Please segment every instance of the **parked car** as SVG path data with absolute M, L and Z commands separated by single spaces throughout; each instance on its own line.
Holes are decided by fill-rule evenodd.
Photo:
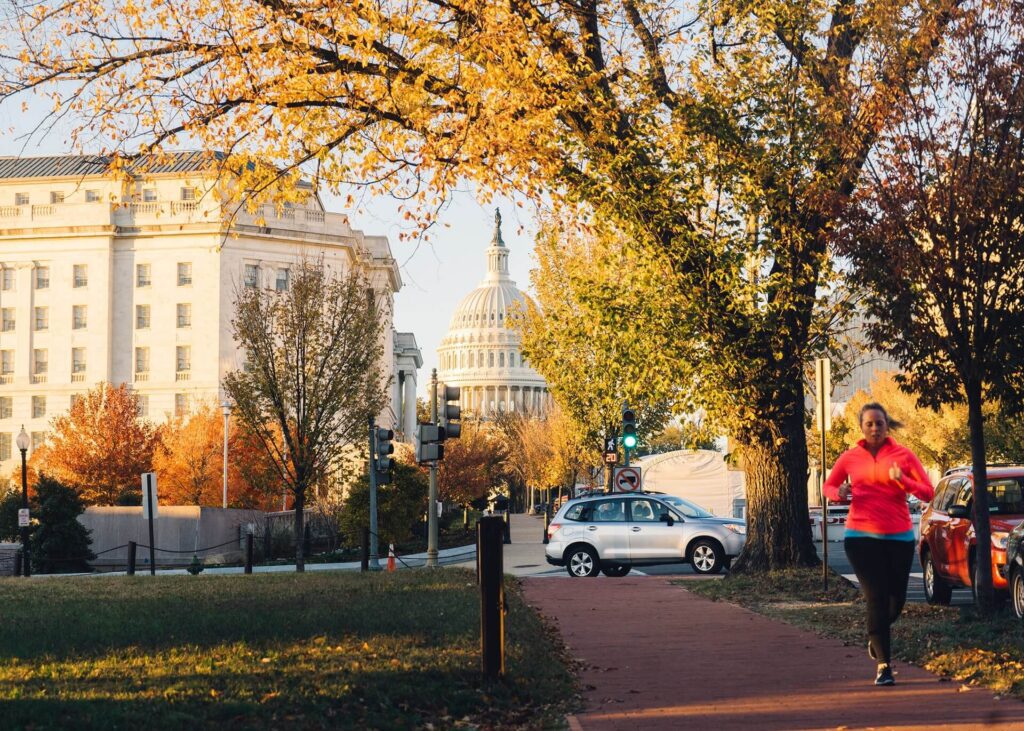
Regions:
M 679 498 L 663 495 L 617 493 L 574 499 L 561 506 L 548 527 L 547 562 L 557 566 L 564 566 L 572 577 L 589 577 L 601 572 L 611 577 L 625 576 L 633 567 L 690 562 L 696 572 L 704 574 L 720 573 L 738 555 L 745 541 L 746 527 L 742 520 L 716 517 L 699 506 Z
M 923 575 L 925 598 L 930 604 L 949 604 L 953 587 L 975 587 L 977 564 L 975 557 L 976 539 L 973 518 L 973 477 L 970 467 L 949 471 L 938 484 L 933 500 L 924 510 L 921 517 L 921 538 L 918 549 Z M 1010 532 L 1024 520 L 1024 466 L 993 466 L 987 469 L 992 551 L 992 565 L 993 585 L 998 597 L 1005 597 L 1008 588 L 1007 573 L 1007 545 Z
M 1004 569 L 1004 577 L 1008 582 L 1010 596 L 1014 612 L 1018 619 L 1024 620 L 1024 522 L 1021 522 L 1011 531 L 1007 539 L 1006 558 Z

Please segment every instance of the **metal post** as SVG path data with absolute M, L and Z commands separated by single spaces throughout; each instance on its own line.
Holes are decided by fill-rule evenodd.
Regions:
M 137 542 L 133 541 L 129 541 L 128 546 L 128 556 L 127 575 L 134 576 L 136 572 Z
M 263 560 L 267 561 L 273 558 L 271 554 L 272 552 L 272 529 L 271 520 L 269 517 L 265 517 L 264 522 L 264 539 Z
M 31 574 L 30 561 L 29 530 L 28 525 L 21 528 L 22 548 L 22 575 L 29 578 Z M 20 449 L 22 470 L 21 469 L 22 483 L 22 508 L 28 510 L 29 506 L 27 490 L 27 461 L 26 457 L 27 449 Z
M 542 541 L 543 544 L 548 544 L 549 542 L 548 530 L 550 525 L 552 513 L 551 508 L 552 508 L 551 501 L 551 489 L 549 486 L 546 490 L 546 498 L 544 514 L 544 531 Z
M 247 574 L 253 574 L 254 537 L 251 530 L 246 535 L 246 559 L 244 573 Z
M 828 360 L 820 357 L 816 362 L 816 373 L 818 409 L 818 425 L 820 436 L 820 467 L 821 477 L 820 481 L 822 514 L 822 522 L 821 527 L 823 547 L 822 553 L 823 559 L 822 577 L 824 590 L 828 591 L 828 574 L 829 570 L 828 553 L 828 501 L 824 492 L 824 488 L 826 477 L 826 436 L 828 420 L 828 402 L 826 398 L 829 386 Z
M 222 406 L 224 418 L 223 460 L 223 508 L 227 510 L 228 504 L 228 440 L 229 426 L 230 406 L 228 402 L 224 401 Z
M 428 525 L 428 541 L 426 567 L 438 567 L 438 523 L 436 503 L 438 494 L 437 475 L 437 460 L 431 462 L 429 469 Z M 432 424 L 437 424 L 437 371 L 435 367 L 432 371 L 431 380 L 431 401 L 430 408 Z
M 369 554 L 370 532 L 368 528 L 364 527 L 362 532 L 361 551 L 361 557 L 360 568 L 361 572 L 365 572 L 369 570 Z
M 376 571 L 381 570 L 378 551 L 379 547 L 377 505 L 377 493 L 375 455 L 375 419 L 371 415 L 368 419 L 369 431 L 369 457 L 368 461 L 369 501 L 369 531 L 370 535 L 369 550 L 369 570 Z
M 501 516 L 485 516 L 478 522 L 478 556 L 480 595 L 482 672 L 486 678 L 495 679 L 503 676 L 505 671 L 504 654 L 504 608 L 502 522 Z
M 147 496 L 149 508 L 148 523 L 150 571 L 151 576 L 155 576 L 155 551 L 154 528 L 154 498 L 152 488 L 152 473 L 147 473 Z

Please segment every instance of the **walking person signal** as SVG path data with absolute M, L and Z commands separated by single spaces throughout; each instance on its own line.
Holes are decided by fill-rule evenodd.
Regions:
M 888 433 L 899 425 L 891 419 L 881 404 L 869 402 L 860 409 L 860 425 L 864 438 L 837 459 L 824 485 L 824 493 L 829 500 L 850 503 L 844 546 L 865 597 L 867 613 L 868 655 L 878 662 L 875 685 L 893 685 L 895 681 L 891 667 L 891 644 L 890 627 L 899 617 L 905 604 L 908 580 L 914 554 L 915 538 L 907 501 L 910 494 L 925 502 L 932 500 L 934 489 L 921 463 L 911 450 L 895 442 Z

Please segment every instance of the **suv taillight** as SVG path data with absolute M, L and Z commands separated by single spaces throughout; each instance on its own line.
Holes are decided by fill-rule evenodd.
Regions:
M 548 527 L 548 535 L 549 539 L 553 536 L 556 531 L 562 526 L 557 523 L 551 523 Z

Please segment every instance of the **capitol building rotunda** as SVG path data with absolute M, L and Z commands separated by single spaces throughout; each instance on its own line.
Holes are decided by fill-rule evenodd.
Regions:
M 550 408 L 550 395 L 545 381 L 522 357 L 520 331 L 509 326 L 509 320 L 527 299 L 509 276 L 508 260 L 509 252 L 502 239 L 500 212 L 496 212 L 494 233 L 487 251 L 487 274 L 481 284 L 464 298 L 452 316 L 447 334 L 438 348 L 439 361 L 438 380 L 446 385 L 461 387 L 461 409 L 484 420 L 502 412 L 513 412 L 543 416 Z

